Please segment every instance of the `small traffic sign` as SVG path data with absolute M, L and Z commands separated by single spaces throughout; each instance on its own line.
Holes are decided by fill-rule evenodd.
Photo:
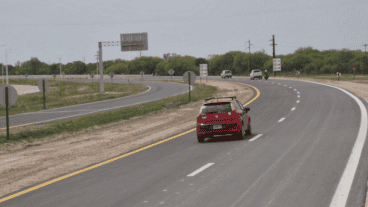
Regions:
M 17 99 L 18 95 L 17 91 L 16 90 L 13 86 L 9 85 L 5 85 L 0 88 L 0 104 L 4 106 L 4 107 L 6 106 L 5 99 L 5 87 L 8 87 L 8 100 L 9 106 L 14 105 Z
M 356 70 L 354 65 L 353 71 L 357 71 Z
M 183 78 L 184 83 L 187 84 L 189 83 L 190 84 L 191 84 L 195 83 L 196 79 L 196 77 L 195 73 L 191 71 L 188 71 L 184 73 Z M 189 73 L 190 73 L 190 83 L 189 82 L 188 72 Z
M 42 80 L 45 80 L 45 91 L 49 91 L 48 90 L 50 86 L 50 84 L 48 80 L 44 78 L 43 78 L 39 80 L 38 87 L 40 91 L 43 91 L 43 84 Z
M 172 69 L 171 69 L 167 72 L 171 75 L 175 74 L 174 73 L 174 70 Z

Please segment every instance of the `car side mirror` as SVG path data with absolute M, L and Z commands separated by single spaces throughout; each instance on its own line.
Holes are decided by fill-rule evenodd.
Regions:
M 249 107 L 248 107 L 244 108 L 243 111 L 245 111 L 246 113 L 251 110 L 250 109 Z

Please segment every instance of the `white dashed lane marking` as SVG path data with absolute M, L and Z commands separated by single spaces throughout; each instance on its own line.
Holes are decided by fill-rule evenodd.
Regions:
M 205 165 L 195 171 L 188 175 L 186 176 L 190 177 L 194 176 L 207 168 L 214 164 L 215 163 L 209 163 Z
M 300 95 L 297 96 L 300 97 Z
M 291 111 L 295 110 L 295 108 L 294 106 L 291 110 Z
M 296 91 L 296 89 L 293 90 Z
M 299 94 L 301 92 L 296 92 Z
M 257 139 L 263 135 L 261 134 L 260 134 L 255 137 L 249 140 L 249 141 L 253 141 Z
M 285 118 L 283 118 L 285 117 L 281 118 L 278 122 L 282 122 Z
M 299 100 L 297 100 L 296 103 L 299 103 Z

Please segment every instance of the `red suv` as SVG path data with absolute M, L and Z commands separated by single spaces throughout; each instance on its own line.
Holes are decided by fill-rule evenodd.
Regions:
M 204 142 L 205 138 L 211 138 L 215 135 L 234 135 L 241 139 L 248 135 L 252 135 L 251 134 L 250 116 L 246 113 L 251 109 L 247 107 L 245 109 L 242 104 L 236 99 L 236 96 L 231 97 L 215 97 L 206 99 L 200 110 L 200 114 L 197 118 L 197 138 L 200 143 Z

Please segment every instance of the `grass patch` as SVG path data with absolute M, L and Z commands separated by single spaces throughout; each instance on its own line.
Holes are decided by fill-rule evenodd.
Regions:
M 109 93 L 100 94 L 100 82 L 90 82 L 86 83 L 62 81 L 54 81 L 53 79 L 49 79 L 50 86 L 49 91 L 45 92 L 46 101 L 45 102 L 46 109 L 50 109 L 82 104 L 124 97 L 141 93 L 149 89 L 148 87 L 140 84 L 112 83 L 104 82 L 104 90 Z M 9 115 L 13 115 L 17 114 L 26 113 L 44 110 L 43 107 L 43 92 L 36 92 L 38 93 L 27 94 L 19 96 L 15 104 L 9 107 Z M 9 79 L 9 85 L 25 85 L 38 86 L 38 79 L 34 80 L 16 79 Z M 6 116 L 6 111 L 4 106 L 0 105 L 0 116 Z M 117 94 L 108 94 L 111 92 L 117 92 Z
M 174 103 L 178 106 L 190 103 L 189 102 L 188 97 L 188 93 L 176 96 L 137 105 L 114 110 L 87 115 L 83 115 L 78 117 L 65 120 L 58 120 L 44 125 L 48 127 L 37 127 L 32 130 L 27 129 L 22 131 L 21 129 L 15 130 L 17 132 L 10 133 L 9 138 L 11 140 L 6 140 L 6 130 L 4 130 L 0 136 L 0 143 L 4 144 L 24 141 L 31 142 L 35 139 L 39 139 L 64 133 L 76 133 L 88 128 L 98 126 L 103 129 L 105 125 L 123 120 L 127 120 L 133 117 L 147 115 L 151 112 L 159 111 Z M 215 87 L 202 84 L 192 84 L 195 88 L 190 94 L 190 102 L 195 102 L 200 101 L 211 96 L 217 92 L 217 88 Z M 174 82 L 180 82 L 179 80 Z M 106 88 L 107 83 L 105 83 Z

